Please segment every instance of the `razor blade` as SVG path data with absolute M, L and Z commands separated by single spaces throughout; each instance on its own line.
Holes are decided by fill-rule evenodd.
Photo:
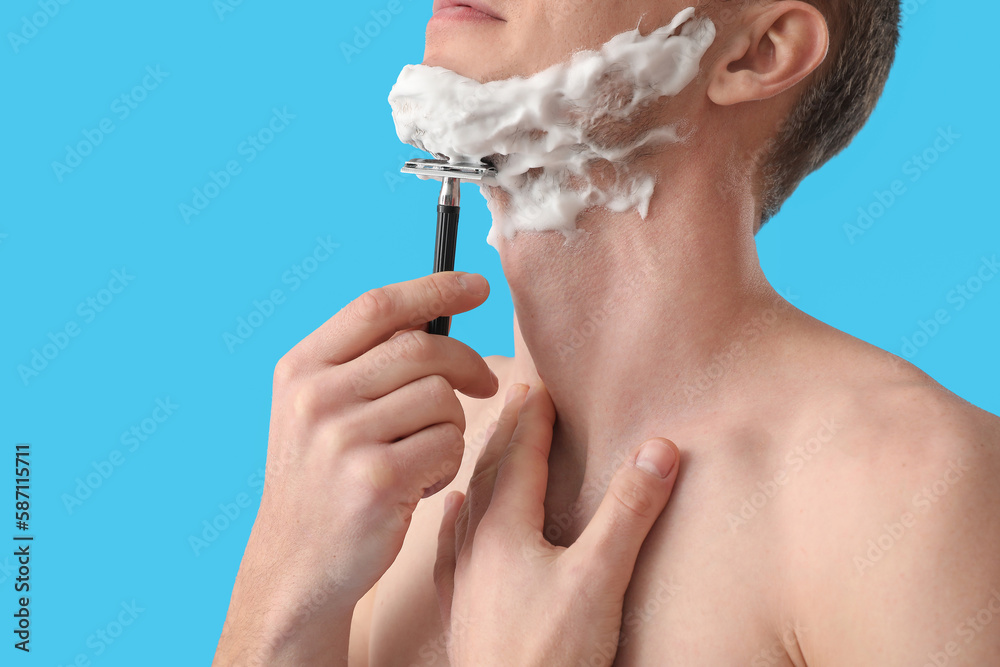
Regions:
M 453 162 L 441 159 L 414 159 L 406 162 L 400 172 L 416 175 L 420 177 L 434 179 L 454 179 L 464 181 L 481 182 L 488 178 L 496 177 L 497 169 L 483 163 L 478 164 L 459 162 Z

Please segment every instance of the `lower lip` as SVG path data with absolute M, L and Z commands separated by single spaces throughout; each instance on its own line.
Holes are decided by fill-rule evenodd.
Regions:
M 496 22 L 501 20 L 471 7 L 465 6 L 455 6 L 441 9 L 434 13 L 431 20 L 438 21 L 479 22 Z

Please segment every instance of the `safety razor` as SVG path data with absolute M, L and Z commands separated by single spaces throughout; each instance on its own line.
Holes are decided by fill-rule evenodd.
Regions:
M 401 172 L 431 179 L 440 179 L 442 183 L 437 210 L 437 228 L 434 258 L 434 272 L 454 271 L 460 208 L 460 185 L 462 181 L 482 182 L 485 178 L 497 176 L 496 169 L 484 163 L 476 164 L 450 161 L 443 159 L 414 159 L 406 162 Z M 441 316 L 429 323 L 429 333 L 447 336 L 450 330 L 451 316 Z

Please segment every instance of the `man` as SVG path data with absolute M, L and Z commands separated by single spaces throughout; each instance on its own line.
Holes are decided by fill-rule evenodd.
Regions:
M 752 236 L 806 174 L 841 149 L 866 120 L 887 76 L 896 41 L 897 2 L 832 0 L 811 5 L 794 2 L 719 2 L 702 7 L 716 22 L 719 36 L 702 63 L 702 76 L 664 107 L 698 129 L 692 142 L 657 156 L 658 186 L 649 218 L 591 210 L 579 224 L 590 234 L 581 244 L 565 246 L 560 235 L 521 235 L 499 247 L 517 313 L 515 359 L 489 361 L 505 386 L 541 375 L 559 414 L 551 450 L 546 535 L 570 545 L 590 518 L 620 448 L 662 434 L 679 446 L 685 466 L 672 499 L 641 553 L 625 609 L 640 609 L 660 579 L 671 587 L 669 602 L 620 649 L 617 664 L 727 665 L 732 664 L 825 664 L 921 665 L 944 653 L 949 665 L 1000 662 L 1000 627 L 983 627 L 968 644 L 960 626 L 987 606 L 1000 581 L 1000 522 L 986 509 L 996 505 L 998 420 L 957 398 L 905 362 L 811 319 L 783 302 L 763 279 Z M 424 64 L 440 65 L 481 81 L 531 74 L 642 23 L 643 32 L 667 23 L 686 2 L 489 1 L 483 7 L 504 21 L 462 23 L 430 21 Z M 440 504 L 417 507 L 408 541 L 375 592 L 370 634 L 371 665 L 425 663 L 419 649 L 438 635 L 431 573 Z M 465 401 L 470 441 L 491 419 L 492 405 Z M 450 486 L 463 491 L 469 480 L 462 473 Z M 826 54 L 824 16 L 829 18 L 830 52 Z
M 670 437 L 681 453 L 681 471 L 671 500 L 644 542 L 627 590 L 616 665 L 988 665 L 1000 659 L 1000 522 L 990 510 L 1000 504 L 1000 420 L 959 399 L 906 362 L 820 323 L 789 305 L 768 285 L 757 260 L 754 235 L 806 175 L 844 147 L 864 123 L 880 93 L 894 54 L 899 14 L 896 0 L 764 0 L 704 3 L 719 32 L 694 83 L 662 105 L 662 116 L 694 128 L 688 140 L 643 158 L 658 183 L 647 217 L 592 208 L 577 223 L 588 234 L 568 245 L 559 234 L 521 234 L 499 241 L 499 251 L 515 305 L 515 357 L 487 359 L 499 382 L 494 396 L 480 379 L 462 400 L 467 451 L 446 490 L 417 504 L 399 555 L 355 609 L 351 629 L 352 665 L 448 665 L 433 575 L 445 496 L 451 489 L 464 491 L 509 386 L 544 382 L 557 414 L 548 459 L 544 536 L 557 547 L 574 544 L 594 516 L 612 474 L 634 444 L 656 436 Z M 425 64 L 443 66 L 480 81 L 529 75 L 638 25 L 644 33 L 665 24 L 687 4 L 681 0 L 469 0 L 485 17 L 458 22 L 439 15 L 428 26 Z M 286 370 L 305 366 L 316 342 L 296 351 Z

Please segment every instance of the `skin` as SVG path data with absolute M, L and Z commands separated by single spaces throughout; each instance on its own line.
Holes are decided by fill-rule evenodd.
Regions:
M 519 234 L 498 248 L 516 309 L 514 359 L 489 358 L 504 390 L 512 384 L 543 379 L 558 415 L 552 434 L 543 532 L 555 546 L 572 546 L 592 519 L 623 452 L 649 436 L 667 436 L 680 448 L 681 470 L 672 499 L 642 547 L 624 600 L 625 622 L 615 665 L 673 664 L 844 665 L 990 664 L 1000 656 L 1000 623 L 985 624 L 993 589 L 1000 591 L 1000 524 L 989 509 L 999 503 L 1000 420 L 953 395 L 909 363 L 810 318 L 777 293 L 761 272 L 754 239 L 759 214 L 757 164 L 771 134 L 827 56 L 826 22 L 812 6 L 797 2 L 752 3 L 720 28 L 696 81 L 657 111 L 665 119 L 683 119 L 695 130 L 688 142 L 649 158 L 659 182 L 648 218 L 591 209 L 577 223 L 588 235 L 570 246 L 557 234 Z M 687 3 L 670 1 L 491 0 L 487 6 L 504 21 L 430 22 L 424 63 L 445 66 L 481 81 L 534 73 L 641 23 L 644 31 L 668 22 Z M 431 579 L 444 503 L 436 497 L 417 508 L 406 542 L 394 564 L 356 609 L 352 661 L 359 665 L 445 665 L 447 632 L 433 613 L 438 595 Z M 467 452 L 481 452 L 484 432 L 499 413 L 499 399 L 465 400 Z M 473 470 L 465 464 L 447 490 L 465 490 Z
M 529 394 L 527 386 L 518 384 L 508 391 L 505 407 L 476 466 L 465 503 L 459 491 L 448 495 L 439 538 L 434 574 L 444 627 L 449 628 L 448 657 L 452 665 L 516 665 L 611 664 L 623 619 L 622 604 L 639 549 L 666 502 L 678 474 L 676 446 L 664 441 L 653 441 L 632 452 L 611 483 L 611 491 L 580 538 L 570 547 L 553 546 L 544 536 L 544 506 L 548 473 L 547 459 L 556 412 L 543 385 L 536 385 Z M 655 465 L 648 470 L 630 464 L 648 454 Z M 510 595 L 511 590 L 530 591 L 528 595 Z
M 426 321 L 465 311 L 482 303 L 489 291 L 484 277 L 473 274 L 443 273 L 371 291 L 353 302 L 289 352 L 276 367 L 265 485 L 260 506 L 233 590 L 230 606 L 213 665 L 347 665 L 352 621 L 358 603 L 396 560 L 417 508 L 453 480 L 467 459 L 464 446 L 465 412 L 456 392 L 475 398 L 493 397 L 500 381 L 480 356 L 459 341 L 426 333 Z M 521 645 L 516 665 L 547 665 L 566 653 L 555 638 L 570 636 L 575 654 L 586 660 L 618 638 L 625 592 L 640 548 L 667 501 L 678 474 L 677 447 L 664 439 L 651 439 L 628 455 L 609 485 L 604 502 L 583 536 L 571 549 L 549 545 L 542 535 L 548 452 L 556 412 L 543 384 L 511 386 L 501 417 L 485 437 L 489 442 L 468 485 L 469 499 L 442 524 L 435 572 L 443 623 L 452 628 L 452 665 L 512 664 L 507 660 L 485 660 L 515 638 L 538 633 L 540 617 L 551 614 L 552 601 L 560 601 L 563 621 L 545 628 L 538 643 Z M 498 593 L 513 580 L 534 592 L 533 603 Z M 499 622 L 483 626 L 468 622 L 485 614 Z M 567 635 L 569 618 L 577 625 L 575 634 Z M 614 651 L 599 657 L 609 665 Z
M 1000 623 L 984 621 L 1000 603 L 1000 525 L 987 510 L 1000 502 L 1000 421 L 948 392 L 910 364 L 812 319 L 780 297 L 761 272 L 753 238 L 759 216 L 757 162 L 775 128 L 825 58 L 828 40 L 823 17 L 808 4 L 782 1 L 752 4 L 723 25 L 695 83 L 654 111 L 664 120 L 684 120 L 694 131 L 686 143 L 646 158 L 659 183 L 647 218 L 592 209 L 579 222 L 584 240 L 568 246 L 559 235 L 520 234 L 498 248 L 516 308 L 514 357 L 481 359 L 458 341 L 430 340 L 413 329 L 436 315 L 464 312 L 482 303 L 487 292 L 456 287 L 452 273 L 373 291 L 352 304 L 285 356 L 276 373 L 266 490 L 234 591 L 216 663 L 377 665 L 552 664 L 648 664 L 697 665 L 990 665 L 1000 654 Z M 668 1 L 488 0 L 498 21 L 430 22 L 425 60 L 482 80 L 534 72 L 634 27 L 661 26 L 686 5 Z M 656 486 L 633 465 L 636 443 L 668 436 L 679 452 L 671 501 L 660 514 L 673 480 Z M 526 399 L 512 432 L 503 401 L 510 387 L 544 385 L 551 417 L 541 398 Z M 521 475 L 525 494 L 500 494 L 512 450 L 534 453 Z M 620 618 L 621 637 L 609 652 L 593 652 L 592 629 L 610 627 Z M 650 527 L 622 510 L 637 496 L 658 515 Z M 453 490 L 469 494 L 459 510 L 443 508 Z M 540 533 L 552 548 L 524 556 Z M 456 632 L 456 620 L 471 616 L 475 633 Z M 630 547 L 615 561 L 602 561 L 618 543 Z M 590 539 L 617 523 L 614 539 Z M 595 606 L 573 606 L 591 592 Z
M 422 496 L 450 481 L 462 460 L 466 419 L 455 390 L 477 397 L 494 396 L 499 382 L 482 358 L 461 342 L 416 330 L 420 323 L 437 316 L 462 312 L 484 301 L 489 287 L 481 276 L 449 273 L 372 291 L 355 300 L 285 355 L 276 367 L 265 481 L 261 503 L 235 584 L 230 607 L 215 658 L 214 665 L 345 664 L 351 617 L 357 602 L 385 572 L 398 553 L 414 510 Z

